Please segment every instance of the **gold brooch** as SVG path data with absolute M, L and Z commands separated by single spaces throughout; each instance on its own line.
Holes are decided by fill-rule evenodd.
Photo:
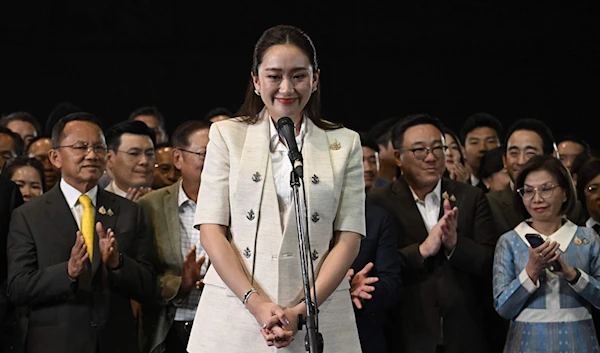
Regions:
M 101 206 L 98 210 L 98 214 L 99 213 L 103 215 L 105 215 L 107 211 L 106 210 L 104 207 L 105 206 Z
M 452 202 L 456 202 L 456 197 L 453 195 L 449 195 L 446 191 L 442 194 L 442 198 L 446 200 L 448 200 Z
M 574 244 L 579 245 L 583 244 L 582 243 L 582 240 L 577 237 L 575 237 L 574 240 Z
M 339 150 L 341 148 L 341 144 L 336 140 L 338 139 L 334 139 L 333 143 L 330 144 L 330 149 L 333 150 Z

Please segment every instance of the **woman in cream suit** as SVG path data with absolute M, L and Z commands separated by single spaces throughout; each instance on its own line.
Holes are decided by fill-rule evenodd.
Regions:
M 316 275 L 317 304 L 319 308 L 319 332 L 323 334 L 325 352 L 361 352 L 347 279 L 345 275 L 358 253 L 361 236 L 365 234 L 364 189 L 361 144 L 357 133 L 320 119 L 319 96 L 319 73 L 314 46 L 306 34 L 292 26 L 276 26 L 264 32 L 255 47 L 249 88 L 237 118 L 221 121 L 212 125 L 199 195 L 195 221 L 200 230 L 202 244 L 213 262 L 204 280 L 205 285 L 197 312 L 188 346 L 190 353 L 280 352 L 304 352 L 305 327 L 298 333 L 298 315 L 306 316 L 299 254 L 295 214 L 289 179 L 292 168 L 285 146 L 279 138 L 275 128 L 278 118 L 290 117 L 296 126 L 296 141 L 304 157 L 304 188 L 307 200 L 308 229 Z M 231 243 L 226 240 L 227 230 L 231 235 Z

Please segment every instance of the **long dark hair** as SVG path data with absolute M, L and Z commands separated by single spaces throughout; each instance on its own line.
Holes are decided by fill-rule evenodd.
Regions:
M 11 180 L 17 170 L 23 167 L 29 166 L 34 168 L 36 170 L 40 177 L 42 189 L 42 192 L 46 192 L 46 186 L 44 174 L 44 167 L 41 162 L 36 159 L 25 156 L 18 156 L 6 162 L 3 169 L 1 174 Z
M 319 70 L 315 47 L 312 41 L 308 35 L 300 29 L 293 26 L 285 25 L 279 25 L 267 29 L 258 40 L 254 49 L 251 72 L 258 77 L 258 69 L 263 59 L 265 53 L 271 46 L 288 44 L 297 46 L 308 58 L 315 73 Z M 244 101 L 240 107 L 236 114 L 242 121 L 251 124 L 258 122 L 260 112 L 264 106 L 262 99 L 254 93 L 254 85 L 251 77 L 246 92 Z M 305 115 L 312 120 L 315 125 L 324 130 L 340 129 L 341 125 L 330 122 L 321 119 L 320 84 L 319 80 L 315 91 L 312 94 L 304 110 Z

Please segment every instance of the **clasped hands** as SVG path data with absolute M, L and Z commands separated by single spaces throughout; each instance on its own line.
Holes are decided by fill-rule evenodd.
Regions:
M 101 223 L 97 222 L 95 226 L 99 244 L 100 254 L 93 254 L 96 256 L 101 256 L 103 262 L 108 269 L 113 269 L 119 266 L 119 254 L 117 246 L 117 242 L 113 231 L 110 227 L 105 231 Z M 87 263 L 89 256 L 83 235 L 81 231 L 77 231 L 75 244 L 72 248 L 70 258 L 67 265 L 69 276 L 73 279 L 78 278 L 87 268 Z
M 420 244 L 419 249 L 421 255 L 424 259 L 436 255 L 442 246 L 444 247 L 447 256 L 451 253 L 455 247 L 457 242 L 457 229 L 458 211 L 457 207 L 451 208 L 450 201 L 445 199 L 443 203 L 444 214 L 431 230 L 424 242 Z
M 303 302 L 291 308 L 283 308 L 276 304 L 269 301 L 257 293 L 250 296 L 246 306 L 261 326 L 260 331 L 264 338 L 267 345 L 282 348 L 288 346 L 294 339 L 294 337 L 298 330 L 298 315 L 304 315 L 305 311 Z

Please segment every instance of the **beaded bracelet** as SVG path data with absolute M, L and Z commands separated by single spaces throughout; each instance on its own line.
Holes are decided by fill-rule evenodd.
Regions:
M 255 288 L 251 288 L 245 293 L 242 299 L 242 303 L 245 305 L 246 305 L 248 301 L 250 296 L 254 293 L 257 293 L 257 290 Z

